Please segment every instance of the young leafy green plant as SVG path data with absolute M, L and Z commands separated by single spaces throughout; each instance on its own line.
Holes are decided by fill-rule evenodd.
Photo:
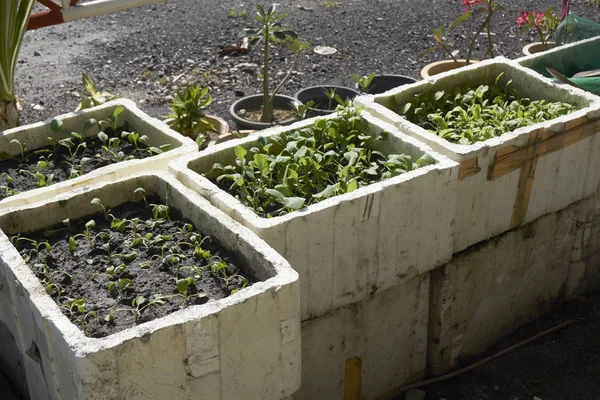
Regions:
M 203 110 L 212 103 L 212 97 L 208 95 L 209 87 L 201 88 L 199 85 L 193 84 L 186 87 L 183 92 L 177 91 L 175 96 L 169 109 L 170 113 L 166 117 L 165 122 L 173 129 L 183 135 L 192 138 L 199 144 L 204 140 L 208 131 L 215 131 L 216 129 L 207 119 Z
M 387 140 L 387 133 L 371 133 L 368 123 L 356 108 L 340 108 L 335 118 L 315 120 L 311 126 L 289 132 L 267 139 L 260 137 L 257 144 L 249 149 L 239 146 L 234 148 L 236 158 L 234 164 L 225 165 L 215 163 L 207 177 L 221 187 L 234 195 L 245 205 L 251 208 L 259 215 L 266 217 L 282 215 L 340 194 L 348 193 L 374 182 L 384 180 L 434 162 L 428 154 L 416 160 L 407 154 L 392 154 L 386 155 L 375 149 L 374 142 Z
M 75 111 L 78 111 L 103 104 L 107 102 L 118 98 L 120 96 L 103 91 L 98 91 L 98 90 L 93 80 L 84 72 L 82 72 L 82 83 L 85 93 L 81 95 L 81 99 Z
M 354 79 L 358 86 L 363 92 L 368 93 L 369 91 L 369 87 L 373 79 L 375 78 L 376 74 L 377 73 L 373 72 L 367 76 L 364 76 L 360 77 L 356 74 L 352 74 L 352 78 Z
M 467 145 L 499 136 L 522 127 L 553 119 L 570 113 L 577 109 L 575 105 L 562 102 L 548 102 L 544 100 L 534 100 L 527 97 L 522 97 L 516 89 L 510 87 L 512 80 L 500 87 L 501 73 L 492 85 L 481 85 L 473 87 L 468 84 L 446 91 L 442 90 L 419 93 L 409 102 L 401 105 L 392 104 L 391 108 L 411 122 L 416 124 L 450 142 Z

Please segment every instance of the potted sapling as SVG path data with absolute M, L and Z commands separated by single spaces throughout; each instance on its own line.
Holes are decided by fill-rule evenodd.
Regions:
M 291 97 L 282 95 L 278 93 L 282 86 L 287 82 L 298 62 L 302 53 L 309 47 L 309 43 L 297 40 L 297 34 L 288 27 L 282 24 L 285 14 L 279 13 L 275 4 L 265 10 L 262 6 L 256 5 L 257 11 L 254 18 L 258 22 L 258 27 L 245 28 L 243 35 L 249 38 L 250 48 L 255 48 L 261 45 L 263 50 L 263 69 L 259 77 L 262 83 L 262 94 L 244 97 L 232 104 L 230 108 L 230 113 L 238 128 L 243 129 L 259 130 L 275 125 L 285 125 L 294 122 L 294 111 L 291 104 L 298 101 Z M 294 56 L 294 60 L 290 68 L 279 83 L 271 91 L 270 84 L 269 63 L 270 47 L 274 45 L 286 45 Z
M 492 18 L 495 13 L 505 9 L 494 0 L 464 0 L 465 9 L 463 13 L 459 16 L 447 27 L 444 25 L 432 32 L 433 37 L 435 41 L 435 45 L 421 53 L 422 57 L 434 51 L 441 51 L 447 54 L 451 58 L 445 60 L 437 61 L 426 65 L 421 71 L 421 75 L 425 80 L 431 76 L 468 65 L 477 62 L 472 56 L 475 45 L 481 33 L 485 30 L 486 34 L 486 46 L 485 53 L 478 59 L 491 58 L 495 58 L 492 27 Z M 457 27 L 474 16 L 478 16 L 483 14 L 486 18 L 481 22 L 476 31 L 472 33 L 466 49 L 466 55 L 464 59 L 457 58 L 459 50 L 452 50 L 451 46 L 446 37 Z M 475 5 L 476 9 L 472 9 Z
M 170 113 L 165 118 L 164 122 L 174 130 L 185 136 L 195 140 L 201 149 L 206 148 L 210 143 L 214 143 L 228 134 L 229 130 L 228 124 L 221 117 L 204 114 L 204 109 L 212 103 L 212 98 L 209 94 L 209 87 L 203 88 L 196 84 L 191 84 L 185 88 L 183 92 L 177 90 L 169 109 Z

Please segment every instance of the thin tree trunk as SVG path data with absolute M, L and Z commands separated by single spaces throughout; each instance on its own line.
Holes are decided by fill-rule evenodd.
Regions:
M 17 104 L 16 100 L 8 102 L 4 100 L 0 100 L 0 131 L 7 129 L 13 128 L 18 126 L 19 122 L 19 112 L 17 108 Z

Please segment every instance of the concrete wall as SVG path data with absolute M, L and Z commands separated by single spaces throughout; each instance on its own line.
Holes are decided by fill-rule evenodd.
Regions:
M 300 386 L 300 326 L 298 276 L 284 259 L 248 230 L 214 208 L 206 201 L 167 174 L 151 173 L 122 179 L 113 183 L 96 184 L 79 193 L 73 192 L 33 205 L 20 207 L 0 213 L 0 282 L 6 290 L 2 292 L 0 321 L 16 332 L 18 350 L 24 361 L 31 399 L 113 399 L 117 400 L 178 398 L 193 399 L 200 393 L 208 399 L 282 399 L 294 393 Z M 89 201 L 98 196 L 108 208 L 133 199 L 133 190 L 142 186 L 149 194 L 156 193 L 164 199 L 169 189 L 169 204 L 229 250 L 235 251 L 260 281 L 226 298 L 187 308 L 169 315 L 99 339 L 88 338 L 64 316 L 57 304 L 48 295 L 6 236 L 59 222 L 67 216 L 73 219 L 97 212 Z M 2 350 L 0 357 L 8 355 Z
M 165 144 L 171 144 L 169 151 L 143 159 L 130 160 L 100 168 L 76 178 L 54 184 L 47 187 L 34 189 L 0 200 L 0 210 L 33 203 L 51 198 L 59 194 L 85 187 L 98 182 L 109 182 L 138 173 L 153 170 L 166 170 L 169 161 L 183 155 L 198 152 L 198 147 L 194 141 L 175 132 L 162 122 L 143 113 L 132 101 L 125 99 L 118 99 L 96 107 L 62 115 L 54 118 L 63 122 L 62 133 L 58 134 L 53 133 L 50 128 L 51 120 L 36 123 L 7 130 L 0 132 L 0 149 L 12 156 L 20 155 L 20 146 L 10 142 L 15 139 L 19 140 L 28 151 L 48 146 L 48 137 L 60 139 L 69 137 L 71 131 L 79 133 L 85 137 L 92 137 L 98 135 L 98 127 L 92 127 L 85 134 L 82 129 L 88 119 L 106 120 L 119 105 L 125 108 L 118 116 L 118 126 L 122 126 L 126 122 L 131 130 L 147 137 L 150 144 L 154 146 Z
M 455 255 L 452 262 L 431 272 L 431 288 L 428 355 L 428 374 L 439 375 L 461 366 L 525 323 L 530 321 L 559 304 L 563 299 L 571 264 L 571 251 L 574 247 L 579 215 L 586 200 L 572 205 L 556 213 L 551 213 L 530 223 L 469 248 Z
M 358 302 L 331 311 L 323 316 L 302 322 L 302 386 L 293 399 L 300 400 L 310 399 L 316 400 L 342 399 L 346 380 L 346 360 L 356 357 L 362 360 L 361 376 L 362 388 L 362 396 L 366 399 L 373 399 L 390 391 L 400 384 L 419 380 L 425 377 L 426 369 L 427 332 L 429 290 L 429 273 L 423 275 L 374 294 Z

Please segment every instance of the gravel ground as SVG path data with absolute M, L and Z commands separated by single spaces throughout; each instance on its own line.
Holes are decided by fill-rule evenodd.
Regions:
M 76 109 L 82 70 L 92 76 L 99 88 L 133 99 L 146 112 L 155 117 L 166 116 L 170 95 L 190 82 L 198 82 L 211 87 L 214 100 L 207 112 L 229 119 L 228 108 L 240 96 L 258 93 L 261 87 L 257 77 L 261 60 L 259 51 L 248 55 L 222 55 L 222 47 L 241 43 L 240 31 L 253 22 L 254 3 L 242 3 L 238 0 L 177 0 L 164 3 L 27 32 L 17 68 L 17 93 L 24 101 L 22 123 L 34 122 Z M 292 96 L 299 88 L 319 84 L 354 85 L 351 74 L 390 73 L 419 77 L 419 71 L 426 63 L 446 57 L 440 52 L 420 59 L 418 54 L 432 45 L 431 30 L 451 21 L 464 10 L 460 0 L 431 0 L 427 2 L 403 0 L 280 0 L 280 10 L 288 14 L 287 23 L 314 46 L 323 45 L 335 47 L 338 51 L 334 56 L 319 55 L 310 50 L 281 92 Z M 507 9 L 496 16 L 493 28 L 498 53 L 512 59 L 520 56 L 522 47 L 533 40 L 526 35 L 518 36 L 514 21 L 520 10 L 544 9 L 551 5 L 560 6 L 560 0 L 516 0 L 499 2 Z M 271 62 L 272 74 L 281 76 L 292 62 L 288 50 L 274 51 Z M 475 24 L 467 24 L 457 30 L 451 39 L 459 49 L 464 49 Z M 583 16 L 600 18 L 600 11 L 579 0 L 572 7 L 572 12 Z M 236 13 L 246 12 L 246 16 L 228 17 L 228 9 Z
M 17 71 L 17 94 L 25 102 L 20 122 L 31 123 L 74 110 L 77 104 L 82 71 L 89 73 L 100 88 L 136 101 L 141 108 L 154 117 L 166 116 L 170 95 L 191 81 L 210 86 L 214 100 L 207 112 L 229 119 L 228 106 L 240 96 L 258 93 L 260 85 L 257 79 L 261 54 L 239 55 L 222 55 L 222 47 L 241 43 L 240 31 L 252 22 L 253 5 L 235 0 L 175 0 L 169 2 L 28 32 L 25 37 Z M 420 59 L 418 54 L 431 45 L 431 30 L 451 21 L 463 11 L 461 0 L 410 1 L 406 0 L 293 0 L 280 0 L 280 9 L 288 14 L 287 23 L 314 46 L 323 45 L 335 47 L 338 52 L 332 56 L 323 56 L 310 51 L 281 93 L 292 94 L 300 88 L 317 84 L 354 85 L 350 74 L 392 73 L 418 77 L 420 69 L 427 63 L 445 57 L 440 52 Z M 428 400 L 530 399 L 569 399 L 596 400 L 600 398 L 598 369 L 600 349 L 598 330 L 600 326 L 600 291 L 568 305 L 520 330 L 500 346 L 528 336 L 542 327 L 574 315 L 579 319 L 577 323 L 544 339 L 525 347 L 470 374 L 425 389 Z M 528 35 L 518 36 L 514 21 L 520 10 L 544 9 L 551 5 L 559 6 L 560 0 L 515 0 L 499 2 L 507 9 L 495 18 L 493 29 L 498 53 L 510 58 L 520 57 L 522 47 L 534 39 Z M 274 52 L 271 62 L 273 76 L 284 73 L 291 62 L 290 54 L 286 50 Z M 575 0 L 570 12 L 600 21 L 600 11 L 592 7 L 584 0 Z M 475 25 L 467 24 L 455 31 L 451 41 L 463 49 Z M 0 374 L 0 398 L 9 400 L 13 398 Z M 244 16 L 228 17 L 228 10 L 248 13 Z

